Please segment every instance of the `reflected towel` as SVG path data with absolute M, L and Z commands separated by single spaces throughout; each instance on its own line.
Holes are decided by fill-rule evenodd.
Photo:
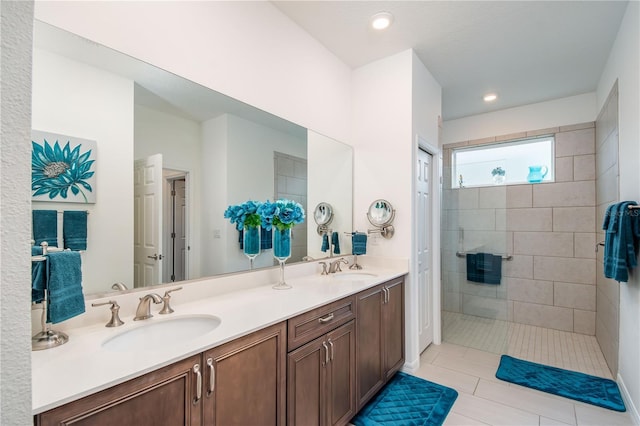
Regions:
M 84 296 L 82 289 L 81 256 L 77 251 L 62 251 L 48 254 L 47 271 L 47 284 L 49 295 L 49 304 L 47 314 L 47 322 L 54 323 L 58 323 L 81 314 L 85 312 Z
M 502 258 L 503 257 L 486 253 L 479 253 L 475 254 L 467 254 L 466 257 L 467 281 L 489 284 L 500 284 L 501 280 L 501 274 Z
M 32 303 L 41 303 L 44 299 L 44 291 L 46 288 L 46 259 L 42 261 L 32 261 Z M 42 255 L 42 249 L 38 247 L 32 247 L 32 256 L 37 256 Z
M 87 246 L 87 217 L 88 213 L 85 211 L 63 211 L 63 241 L 65 249 L 78 250 L 86 250 Z
M 357 255 L 366 255 L 367 234 L 363 233 L 356 233 L 358 232 L 352 234 L 352 254 Z
M 57 210 L 34 210 L 32 214 L 33 238 L 35 241 L 34 245 L 39 246 L 42 242 L 46 241 L 50 247 L 58 247 L 57 232 Z
M 339 232 L 333 232 L 332 235 L 331 239 L 333 247 L 333 253 L 336 254 L 340 254 L 339 234 L 337 233 Z
M 328 251 L 329 249 L 329 241 L 327 233 L 323 234 L 322 239 L 321 251 L 324 252 Z

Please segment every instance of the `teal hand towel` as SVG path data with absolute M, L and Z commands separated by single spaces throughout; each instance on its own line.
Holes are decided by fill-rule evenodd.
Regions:
M 87 246 L 87 217 L 88 213 L 85 211 L 63 211 L 63 241 L 65 249 L 78 250 L 86 250 Z
M 323 234 L 322 240 L 321 251 L 324 252 L 328 251 L 329 249 L 329 243 L 328 236 L 325 232 L 325 234 Z
M 84 313 L 85 309 L 84 297 L 82 289 L 81 256 L 76 250 L 48 253 L 47 284 L 49 295 L 49 304 L 47 314 L 48 322 L 55 324 Z
M 32 213 L 33 238 L 37 247 L 42 243 L 46 241 L 50 247 L 58 247 L 57 236 L 57 210 L 33 210 Z
M 363 233 L 354 233 L 352 236 L 352 254 L 357 255 L 366 255 L 367 234 Z
M 338 232 L 333 232 L 332 235 L 333 253 L 336 254 L 340 254 L 339 236 Z

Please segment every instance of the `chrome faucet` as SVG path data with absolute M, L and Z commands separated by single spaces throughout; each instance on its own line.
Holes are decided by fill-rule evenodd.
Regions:
M 150 311 L 150 303 L 152 299 L 155 304 L 163 303 L 163 299 L 159 295 L 155 293 L 150 293 L 141 298 L 138 306 L 136 312 L 136 316 L 134 317 L 134 321 L 143 320 L 150 318 L 153 316 Z
M 343 258 L 341 258 L 329 263 L 329 269 L 328 273 L 342 272 L 340 266 L 341 262 L 348 266 L 348 261 Z

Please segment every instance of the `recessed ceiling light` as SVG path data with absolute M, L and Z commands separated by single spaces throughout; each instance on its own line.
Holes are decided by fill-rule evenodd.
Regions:
M 393 15 L 388 12 L 380 12 L 373 15 L 371 19 L 371 24 L 373 28 L 377 30 L 381 30 L 385 29 L 389 27 L 393 21 Z
M 493 93 L 489 94 L 486 94 L 483 98 L 484 101 L 487 102 L 492 102 L 496 100 L 497 99 L 497 95 Z

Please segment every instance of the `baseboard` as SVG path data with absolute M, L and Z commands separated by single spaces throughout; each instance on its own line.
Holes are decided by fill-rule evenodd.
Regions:
M 617 382 L 621 391 L 622 396 L 624 400 L 625 405 L 635 425 L 640 426 L 640 415 L 638 409 L 633 403 L 632 399 L 628 391 L 620 374 L 617 374 Z
M 401 371 L 402 371 L 409 374 L 414 374 L 419 369 L 420 365 L 419 358 L 415 361 L 410 363 L 409 362 L 405 362 L 405 363 L 401 369 Z

